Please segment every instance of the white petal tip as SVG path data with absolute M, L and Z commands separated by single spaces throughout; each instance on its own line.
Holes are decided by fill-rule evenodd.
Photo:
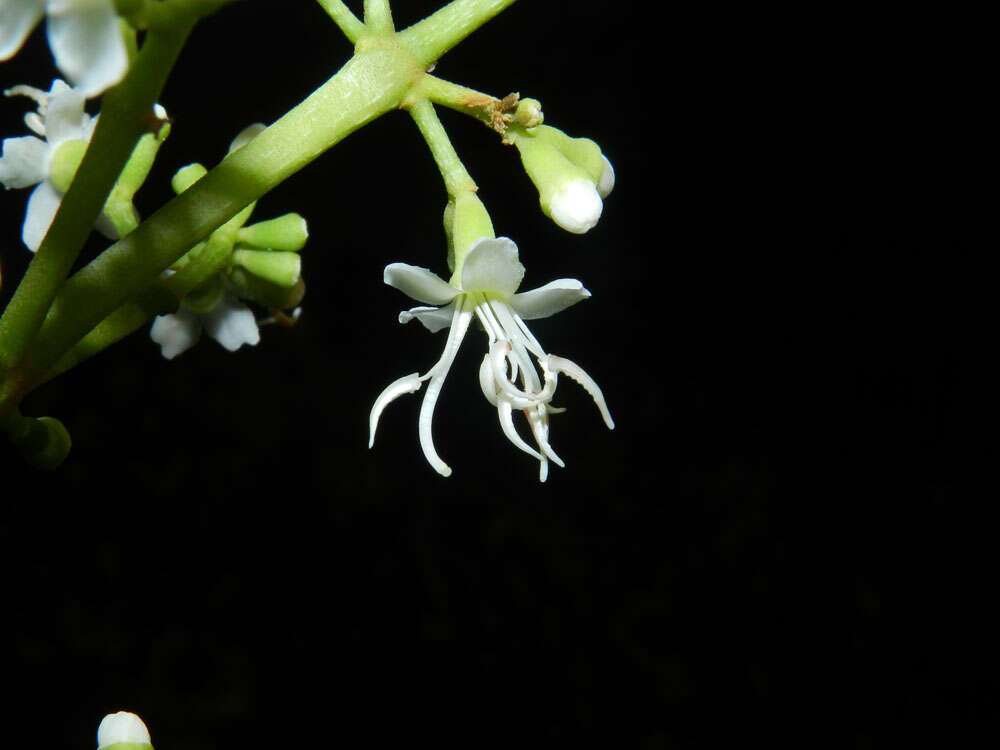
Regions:
M 610 162 L 606 157 L 602 156 L 603 162 L 603 170 L 599 181 L 597 185 L 597 189 L 602 199 L 606 198 L 613 190 L 615 183 L 615 172 Z
M 568 181 L 552 198 L 549 207 L 550 216 L 557 225 L 569 232 L 579 234 L 585 233 L 596 225 L 602 213 L 603 202 L 594 183 L 583 179 Z

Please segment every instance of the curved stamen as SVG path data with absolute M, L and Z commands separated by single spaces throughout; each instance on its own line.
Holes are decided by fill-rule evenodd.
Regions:
M 520 436 L 517 432 L 512 419 L 512 406 L 509 400 L 505 399 L 501 399 L 498 403 L 498 414 L 501 426 L 505 435 L 512 444 L 540 461 L 544 460 L 543 456 L 528 445 Z
M 533 434 L 539 447 L 544 455 L 562 468 L 566 465 L 554 451 L 548 441 L 548 423 L 547 414 L 544 410 L 544 405 L 540 405 L 542 409 L 535 409 L 525 410 L 525 413 L 531 426 Z
M 558 373 L 564 373 L 580 384 L 591 396 L 600 412 L 606 425 L 610 429 L 614 429 L 614 423 L 605 402 L 602 391 L 595 381 L 581 368 L 573 362 L 567 359 L 553 355 L 548 355 L 546 359 L 541 361 L 543 368 Z
M 444 351 L 441 358 L 427 375 L 431 375 L 421 406 L 418 422 L 419 440 L 426 459 L 439 474 L 446 477 L 453 471 L 438 455 L 434 446 L 431 429 L 435 405 L 444 382 L 471 321 L 472 313 L 467 307 L 467 301 L 464 297 L 461 304 L 457 305 Z
M 369 419 L 370 435 L 368 447 L 372 448 L 379 419 L 384 409 L 393 401 L 400 396 L 409 393 L 413 393 L 420 389 L 422 383 L 418 373 L 413 373 L 398 379 L 385 388 L 377 398 L 371 410 Z

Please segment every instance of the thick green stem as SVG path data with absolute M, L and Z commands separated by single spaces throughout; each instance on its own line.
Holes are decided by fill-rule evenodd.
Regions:
M 416 57 L 425 69 L 476 29 L 513 4 L 517 0 L 454 0 L 450 4 L 430 16 L 399 33 L 398 38 Z
M 12 367 L 20 362 L 40 327 L 50 306 L 85 242 L 109 192 L 139 139 L 149 127 L 153 106 L 190 31 L 190 25 L 184 28 L 149 32 L 135 64 L 121 84 L 106 94 L 103 103 L 103 113 L 71 187 L 63 198 L 58 213 L 0 321 L 0 366 Z
M 66 281 L 53 303 L 23 371 L 27 383 L 37 382 L 70 348 L 100 322 L 152 282 L 158 274 L 209 233 L 359 127 L 398 106 L 422 72 L 405 50 L 389 40 L 355 56 L 327 83 L 248 144 L 234 152 L 190 188 L 169 202 L 140 226 Z
M 365 32 L 365 26 L 345 4 L 342 0 L 316 0 L 327 13 L 340 29 L 348 40 L 354 43 Z

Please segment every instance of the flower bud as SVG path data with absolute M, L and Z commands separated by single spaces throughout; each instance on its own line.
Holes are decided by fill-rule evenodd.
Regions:
M 174 175 L 171 181 L 171 185 L 175 193 L 179 194 L 183 192 L 200 179 L 209 171 L 202 165 L 198 163 L 192 163 L 178 170 Z
M 293 252 L 239 249 L 232 253 L 232 264 L 241 266 L 251 273 L 273 283 L 283 287 L 292 287 L 298 282 L 301 274 L 301 259 L 299 255 Z
M 536 135 L 546 127 L 540 126 L 529 132 L 518 133 L 514 141 L 519 150 L 524 168 L 539 192 L 539 199 L 543 212 L 565 230 L 579 234 L 585 233 L 597 223 L 602 211 L 603 203 L 596 187 L 597 181 L 590 173 L 571 161 L 543 135 Z
M 135 746 L 151 746 L 151 740 L 148 730 L 142 720 L 135 714 L 124 711 L 119 712 L 105 716 L 99 726 L 97 734 L 98 750 L 124 743 Z
M 307 223 L 303 217 L 296 213 L 290 213 L 270 220 L 264 221 L 240 228 L 237 232 L 236 239 L 238 243 L 264 249 L 288 251 L 298 251 L 302 249 L 308 237 Z

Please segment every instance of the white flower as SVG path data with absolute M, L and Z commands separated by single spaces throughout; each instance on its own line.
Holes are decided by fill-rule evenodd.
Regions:
M 525 325 L 524 320 L 550 316 L 591 295 L 577 279 L 561 279 L 529 292 L 515 293 L 525 275 L 515 243 L 507 238 L 483 238 L 474 242 L 465 259 L 459 287 L 451 285 L 427 269 L 396 262 L 386 267 L 383 281 L 419 301 L 440 306 L 414 308 L 399 314 L 401 324 L 416 319 L 433 332 L 450 327 L 442 358 L 425 374 L 413 373 L 393 382 L 379 395 L 371 411 L 369 448 L 373 446 L 378 420 L 385 407 L 401 395 L 418 391 L 425 380 L 429 380 L 419 415 L 419 440 L 425 456 L 434 469 L 447 478 L 452 469 L 436 454 L 431 431 L 434 405 L 474 314 L 480 320 L 489 338 L 488 350 L 480 366 L 479 379 L 485 397 L 496 407 L 503 434 L 517 447 L 540 461 L 539 481 L 546 481 L 549 460 L 564 465 L 548 443 L 549 415 L 563 410 L 550 406 L 560 372 L 579 382 L 594 400 L 608 428 L 615 427 L 599 387 L 581 368 L 569 360 L 547 354 Z M 511 419 L 514 408 L 524 411 L 538 449 L 531 448 L 517 432 Z M 536 359 L 542 371 L 541 379 L 528 353 Z
M 230 294 L 224 294 L 214 308 L 209 313 L 195 313 L 182 308 L 176 313 L 156 317 L 150 331 L 150 338 L 160 346 L 162 356 L 171 360 L 193 346 L 199 339 L 203 328 L 228 351 L 236 351 L 244 344 L 257 345 L 260 340 L 259 328 L 252 311 Z
M 123 711 L 105 716 L 100 723 L 97 734 L 98 750 L 120 743 L 151 744 L 150 735 L 147 728 L 141 719 L 133 713 Z
M 52 159 L 61 145 L 66 144 L 68 149 L 85 146 L 92 134 L 97 118 L 92 118 L 84 112 L 84 98 L 79 92 L 57 78 L 48 93 L 29 86 L 17 86 L 3 92 L 8 96 L 23 95 L 35 99 L 39 110 L 24 116 L 27 126 L 38 135 L 3 139 L 0 161 L 0 180 L 6 188 L 23 188 L 38 185 L 30 195 L 21 238 L 32 252 L 36 251 L 49 228 L 62 199 L 62 192 L 52 183 Z
M 8 59 L 15 55 L 43 16 L 47 14 L 47 35 L 57 66 L 77 87 L 84 97 L 92 98 L 119 82 L 127 72 L 128 58 L 113 0 L 0 0 L 0 61 Z

